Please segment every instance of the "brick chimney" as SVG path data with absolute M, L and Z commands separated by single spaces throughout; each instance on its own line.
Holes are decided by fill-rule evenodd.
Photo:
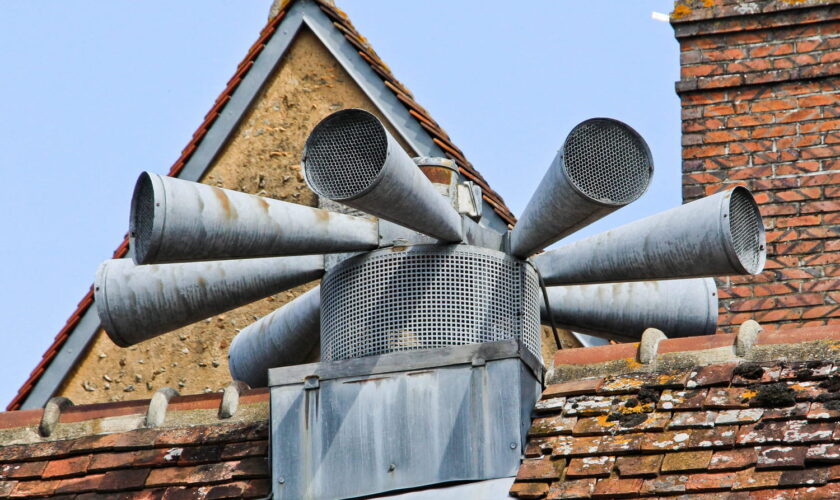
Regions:
M 675 84 L 682 105 L 683 198 L 686 202 L 741 183 L 751 189 L 759 202 L 767 230 L 768 256 L 765 272 L 755 277 L 732 277 L 719 279 L 721 305 L 720 328 L 726 331 L 752 317 L 770 329 L 840 323 L 840 173 L 840 3 L 814 0 L 744 2 L 733 0 L 679 1 L 672 15 L 672 24 L 680 46 L 681 80 Z

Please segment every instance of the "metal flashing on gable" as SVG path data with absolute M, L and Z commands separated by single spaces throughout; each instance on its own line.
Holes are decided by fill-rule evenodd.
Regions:
M 540 393 L 541 365 L 518 341 L 506 341 L 393 354 L 272 369 L 269 375 L 271 387 L 272 485 L 274 499 L 310 499 L 349 498 L 450 483 L 507 478 L 516 475 L 530 421 L 530 413 Z

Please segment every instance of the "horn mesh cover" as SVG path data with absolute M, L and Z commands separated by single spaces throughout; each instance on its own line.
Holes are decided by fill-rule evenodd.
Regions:
M 730 199 L 729 212 L 729 225 L 734 249 L 739 260 L 749 273 L 755 274 L 761 271 L 761 264 L 763 253 L 762 231 L 763 229 L 762 222 L 758 208 L 749 192 L 743 189 L 735 189 Z
M 592 119 L 584 122 L 575 127 L 566 139 L 563 149 L 565 170 L 573 185 L 585 195 L 601 202 L 613 205 L 625 205 L 637 199 L 645 192 L 652 174 L 652 160 L 648 149 L 642 138 L 632 129 L 618 121 L 607 119 Z
M 442 246 L 419 245 L 400 249 L 390 248 L 369 253 L 341 262 L 326 275 L 321 284 L 321 360 L 349 359 L 398 351 L 426 349 L 518 338 L 540 360 L 539 289 L 535 271 L 527 264 L 502 253 L 482 248 L 465 245 Z
M 135 253 L 135 257 L 139 263 L 144 263 L 147 258 L 149 250 L 149 245 L 151 241 L 154 218 L 154 188 L 150 177 L 144 174 L 138 179 L 132 200 L 132 205 L 130 227 L 130 231 L 134 239 Z
M 318 124 L 307 140 L 304 164 L 306 179 L 310 186 L 318 195 L 334 200 L 349 199 L 363 193 L 375 179 L 384 165 L 387 153 L 387 137 L 384 129 L 375 116 L 360 110 L 347 110 L 332 115 Z

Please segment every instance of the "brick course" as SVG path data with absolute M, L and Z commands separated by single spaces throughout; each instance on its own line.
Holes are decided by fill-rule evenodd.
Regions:
M 767 231 L 768 258 L 764 273 L 757 276 L 720 278 L 720 328 L 726 332 L 752 317 L 771 329 L 840 323 L 840 245 L 835 240 L 840 232 L 840 5 L 814 0 L 799 2 L 767 1 L 748 12 L 737 2 L 718 0 L 711 2 L 679 1 L 671 19 L 680 45 L 681 80 L 675 85 L 682 104 L 683 156 L 683 199 L 687 202 L 740 184 L 750 188 L 757 198 Z

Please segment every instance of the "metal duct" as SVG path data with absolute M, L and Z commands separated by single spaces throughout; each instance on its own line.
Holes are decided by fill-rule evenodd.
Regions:
M 229 349 L 229 369 L 234 380 L 241 380 L 253 387 L 263 387 L 268 385 L 268 370 L 272 368 L 305 363 L 317 360 L 319 356 L 320 324 L 320 286 L 307 292 L 248 326 L 235 336 Z
M 653 160 L 647 144 L 635 130 L 620 121 L 606 118 L 596 118 L 582 122 L 571 131 L 529 202 L 511 234 L 512 253 L 521 258 L 525 258 L 639 198 L 647 190 L 653 171 Z
M 135 265 L 128 259 L 107 260 L 98 267 L 94 288 L 97 310 L 103 327 L 114 342 L 121 347 L 126 347 L 200 320 L 320 278 L 324 272 L 324 256 L 300 256 L 150 265 Z
M 534 257 L 534 263 L 548 285 L 558 285 L 650 280 L 746 274 L 757 274 L 763 270 L 766 251 L 764 228 L 758 208 L 747 188 L 737 187 L 732 190 L 721 192 L 545 253 Z
M 145 172 L 137 180 L 131 205 L 130 234 L 135 263 L 142 264 L 197 260 L 288 255 L 315 254 L 372 249 L 378 247 L 378 229 L 375 221 L 192 182 Z
M 669 337 L 681 337 L 713 334 L 716 330 L 718 314 L 718 301 L 715 283 L 711 277 L 694 279 L 547 287 L 547 292 L 551 311 L 556 325 L 579 332 L 605 338 L 638 341 L 646 328 L 652 327 L 661 330 Z M 545 305 L 541 300 L 541 316 L 545 324 L 549 323 Z
M 441 195 L 375 116 L 365 110 L 347 109 L 329 115 L 314 128 L 307 140 L 302 160 L 307 183 L 318 195 L 344 204 L 444 241 L 459 242 L 462 237 L 461 217 L 446 198 Z

